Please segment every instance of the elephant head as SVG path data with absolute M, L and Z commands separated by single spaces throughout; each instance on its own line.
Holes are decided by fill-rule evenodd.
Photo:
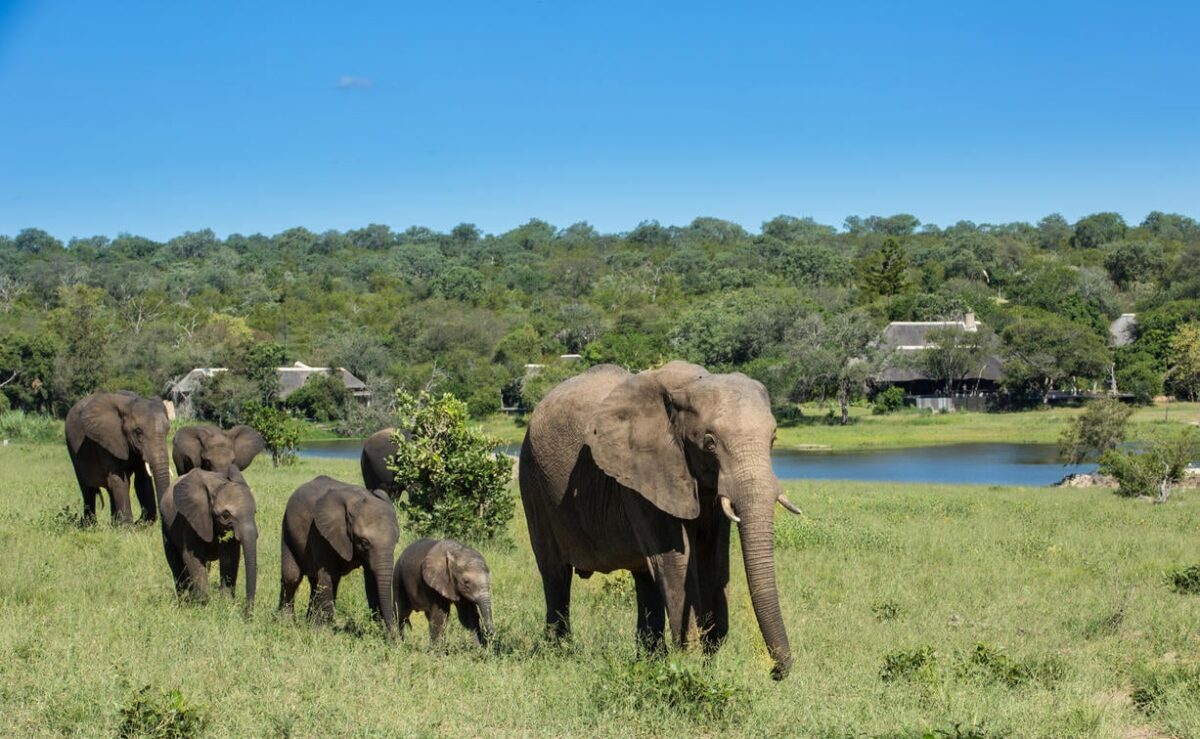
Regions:
M 170 423 L 163 402 L 158 399 L 147 399 L 130 392 L 101 393 L 91 397 L 81 408 L 80 419 L 85 435 L 118 459 L 148 465 L 154 481 L 156 497 L 161 497 L 169 487 L 170 480 L 166 441 Z
M 774 563 L 774 506 L 777 501 L 795 510 L 782 494 L 769 457 L 777 428 L 764 385 L 742 374 L 710 374 L 700 366 L 674 361 L 660 369 L 633 375 L 614 388 L 591 420 L 588 441 L 595 464 L 620 483 L 642 495 L 659 510 L 681 519 L 694 519 L 701 515 L 701 504 L 719 506 L 726 517 L 738 525 L 749 591 L 759 627 L 774 663 L 773 676 L 781 680 L 791 668 L 792 656 L 779 605 Z M 716 491 L 716 498 L 701 499 L 700 490 Z
M 256 545 L 258 534 L 255 517 L 256 505 L 253 495 L 240 474 L 235 471 L 233 479 L 217 474 L 192 473 L 179 478 L 172 492 L 176 508 L 199 538 L 210 545 L 230 534 L 241 546 L 245 565 L 246 609 L 252 610 L 255 598 L 257 578 Z
M 394 621 L 391 594 L 395 547 L 399 537 L 399 530 L 394 507 L 383 490 L 369 491 L 347 486 L 332 490 L 321 498 L 315 511 L 314 520 L 317 531 L 343 561 L 361 563 L 365 569 L 364 577 L 373 581 L 379 595 L 380 609 L 386 631 L 394 634 Z
M 456 604 L 464 601 L 476 605 L 479 610 L 481 628 L 485 635 L 493 633 L 492 611 L 490 588 L 490 573 L 483 556 L 476 551 L 452 540 L 443 540 L 433 546 L 422 562 L 421 571 L 422 580 L 432 589 L 448 600 Z
M 176 433 L 172 447 L 172 453 L 178 474 L 182 475 L 194 468 L 227 474 L 231 468 L 240 471 L 248 468 L 256 455 L 265 448 L 265 442 L 261 434 L 250 426 L 238 425 L 226 431 L 211 426 L 191 426 L 181 429 Z

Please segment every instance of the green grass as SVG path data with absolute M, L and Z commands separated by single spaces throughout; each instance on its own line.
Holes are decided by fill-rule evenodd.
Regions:
M 670 735 L 1107 737 L 1200 734 L 1200 596 L 1173 593 L 1166 574 L 1199 562 L 1200 496 L 1179 493 L 1162 507 L 1118 498 L 1107 491 L 836 483 L 785 483 L 804 516 L 780 513 L 777 554 L 782 606 L 795 654 L 794 673 L 783 683 L 772 683 L 734 544 L 730 639 L 714 658 L 683 654 L 662 665 L 634 664 L 632 588 L 619 576 L 575 580 L 573 643 L 559 648 L 541 642 L 542 590 L 520 518 L 512 526 L 511 543 L 483 547 L 493 573 L 498 636 L 493 651 L 474 651 L 455 622 L 446 653 L 431 653 L 421 616 L 406 642 L 388 645 L 368 621 L 360 574 L 342 583 L 335 629 L 277 620 L 279 523 L 285 499 L 296 486 L 321 472 L 354 481 L 355 461 L 302 460 L 292 468 L 274 469 L 261 457 L 246 475 L 259 500 L 260 603 L 248 621 L 224 598 L 205 605 L 177 605 L 156 528 L 78 530 L 72 523 L 81 504 L 65 452 L 58 444 L 0 447 L 0 703 L 6 735 L 113 736 L 124 726 L 186 721 L 212 736 L 552 735 L 591 736 Z

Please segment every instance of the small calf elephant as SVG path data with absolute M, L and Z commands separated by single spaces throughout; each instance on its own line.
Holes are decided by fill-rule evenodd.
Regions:
M 399 537 L 399 530 L 395 509 L 385 493 L 366 489 L 322 475 L 299 487 L 287 501 L 282 527 L 280 611 L 292 614 L 295 594 L 302 578 L 307 578 L 311 589 L 309 616 L 322 624 L 331 621 L 340 578 L 357 568 L 363 567 L 367 603 L 390 635 L 395 631 L 391 597 L 394 550 Z
M 172 458 L 178 475 L 183 475 L 196 468 L 225 474 L 232 465 L 239 471 L 243 471 L 249 467 L 255 456 L 265 449 L 265 441 L 261 434 L 250 426 L 238 425 L 226 431 L 214 426 L 190 426 L 182 428 L 175 434 L 172 445 Z
M 439 642 L 452 602 L 455 607 L 460 623 L 471 632 L 477 644 L 485 644 L 493 630 L 489 570 L 481 553 L 452 540 L 421 539 L 408 546 L 397 561 L 393 578 L 393 593 L 397 622 L 403 628 L 413 610 L 423 611 L 428 619 L 431 641 Z
M 235 478 L 204 470 L 194 469 L 175 481 L 160 500 L 161 529 L 165 554 L 174 577 L 177 593 L 181 596 L 188 592 L 196 599 L 205 600 L 208 593 L 208 564 L 215 559 L 219 561 L 221 587 L 232 596 L 238 574 L 239 547 L 245 560 L 246 574 L 246 611 L 253 610 L 257 578 L 256 555 L 257 528 L 255 519 L 256 505 L 253 495 L 240 474 L 234 471 Z

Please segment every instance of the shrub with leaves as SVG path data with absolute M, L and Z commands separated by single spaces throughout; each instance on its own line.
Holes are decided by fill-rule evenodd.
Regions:
M 207 718 L 198 706 L 188 701 L 178 689 L 152 694 L 150 686 L 145 686 L 135 693 L 120 709 L 122 719 L 117 735 L 124 738 L 183 739 L 198 736 L 202 733 L 207 722 Z
M 500 442 L 467 425 L 468 413 L 466 404 L 449 393 L 435 396 L 425 392 L 415 395 L 402 390 L 397 393 L 397 414 L 401 420 L 395 440 L 399 448 L 389 467 L 396 473 L 396 487 L 409 493 L 397 504 L 408 519 L 408 525 L 418 534 L 443 536 L 474 542 L 490 539 L 503 532 L 513 515 L 514 501 L 508 489 L 512 465 L 511 458 L 494 450 Z M 404 439 L 402 431 L 408 431 L 410 439 Z
M 885 655 L 884 662 L 880 672 L 880 679 L 884 682 L 892 682 L 904 679 L 911 679 L 920 675 L 929 675 L 936 667 L 936 652 L 932 647 L 926 646 L 912 650 L 903 650 Z
M 901 409 L 904 405 L 905 393 L 904 389 L 898 386 L 891 386 L 875 395 L 872 405 L 872 413 L 876 415 L 883 415 L 891 413 Z
M 631 663 L 610 663 L 601 671 L 600 684 L 595 696 L 607 708 L 614 705 L 623 707 L 634 713 L 652 712 L 673 713 L 700 723 L 723 722 L 729 719 L 739 694 L 735 686 L 719 679 L 690 660 L 673 656 L 668 658 L 643 660 Z
M 266 448 L 270 451 L 274 466 L 294 464 L 296 457 L 296 450 L 304 428 L 302 423 L 292 417 L 282 410 L 254 402 L 243 405 L 241 417 L 243 423 L 252 427 L 263 436 Z
M 1200 565 L 1195 564 L 1189 566 L 1176 568 L 1166 573 L 1166 581 L 1174 592 L 1182 594 L 1200 594 Z
M 1113 449 L 1105 453 L 1100 460 L 1100 472 L 1114 476 L 1119 482 L 1118 494 L 1126 497 L 1155 496 L 1156 502 L 1164 502 L 1169 498 L 1171 486 L 1181 481 L 1189 464 L 1200 457 L 1200 438 L 1194 428 L 1189 428 L 1174 436 L 1160 435 L 1154 439 L 1142 450 Z
M 1078 464 L 1090 458 L 1094 458 L 1118 447 L 1124 439 L 1127 423 L 1134 409 L 1114 399 L 1101 399 L 1092 402 L 1061 434 L 1059 440 L 1059 454 L 1066 464 Z

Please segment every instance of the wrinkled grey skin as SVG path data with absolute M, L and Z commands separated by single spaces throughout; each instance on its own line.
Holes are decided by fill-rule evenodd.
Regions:
M 195 468 L 222 473 L 231 478 L 230 470 L 243 471 L 249 467 L 255 456 L 265 448 L 265 440 L 255 429 L 245 425 L 238 425 L 226 431 L 214 426 L 190 426 L 178 429 L 172 442 L 172 457 L 177 473 L 183 475 Z
M 82 398 L 67 412 L 65 431 L 68 450 L 83 497 L 85 524 L 94 523 L 97 497 L 102 487 L 108 490 L 113 523 L 132 523 L 132 511 L 129 493 L 131 485 L 135 488 L 143 521 L 154 521 L 156 517 L 156 497 L 169 489 L 170 477 L 166 443 L 170 423 L 162 400 L 144 398 L 130 392 L 98 393 Z
M 398 489 L 395 483 L 395 473 L 388 468 L 388 461 L 396 452 L 398 447 L 393 440 L 394 428 L 386 428 L 376 432 L 366 439 L 360 458 L 360 463 L 365 487 L 370 490 L 382 489 L 393 499 L 398 498 L 402 491 Z M 409 434 L 404 433 L 406 439 Z
M 394 507 L 382 490 L 375 492 L 325 476 L 320 476 L 298 488 L 288 500 L 284 514 L 282 536 L 280 609 L 288 614 L 292 613 L 295 594 L 302 578 L 308 578 L 311 590 L 309 617 L 322 624 L 331 621 L 339 580 L 355 568 L 363 567 L 366 594 L 369 605 L 389 635 L 394 633 L 393 603 L 391 598 L 394 549 L 400 534 Z
M 206 600 L 208 593 L 208 564 L 215 560 L 219 562 L 221 588 L 233 596 L 239 570 L 239 553 L 244 555 L 246 571 L 246 612 L 253 610 L 257 579 L 256 546 L 258 535 L 255 516 L 256 506 L 253 495 L 238 471 L 232 469 L 232 479 L 223 474 L 195 468 L 176 480 L 159 500 L 164 550 L 180 597 L 189 592 L 196 600 Z
M 776 426 L 764 386 L 740 373 L 712 375 L 697 365 L 673 362 L 659 369 L 635 375 L 612 365 L 598 366 L 559 385 L 541 401 L 532 415 L 520 455 L 519 481 L 531 542 L 543 582 L 548 631 L 559 636 L 568 636 L 571 576 L 626 569 L 632 573 L 636 587 L 638 639 L 653 650 L 662 646 L 665 610 L 674 641 L 684 646 L 698 636 L 707 652 L 718 648 L 728 632 L 730 520 L 722 511 L 721 496 L 740 520 L 739 530 L 750 595 L 761 632 L 774 663 L 773 678 L 782 679 L 790 669 L 792 656 L 780 609 L 774 569 L 773 508 L 781 491 L 769 460 Z
M 401 630 L 408 625 L 408 618 L 413 611 L 422 611 L 428 619 L 431 642 L 439 643 L 452 603 L 455 607 L 460 623 L 471 632 L 476 644 L 485 644 L 493 629 L 489 570 L 481 553 L 452 540 L 421 539 L 406 547 L 396 564 L 393 577 L 393 594 L 397 622 Z

